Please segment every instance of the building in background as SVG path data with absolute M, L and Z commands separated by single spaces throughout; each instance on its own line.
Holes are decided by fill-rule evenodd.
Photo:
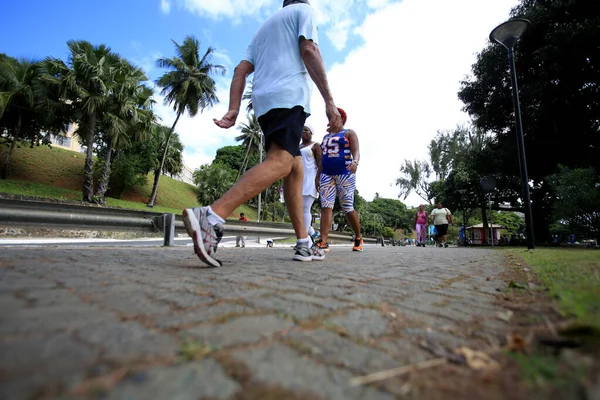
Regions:
M 52 146 L 81 153 L 85 153 L 85 148 L 81 144 L 78 137 L 76 137 L 74 133 L 77 128 L 77 124 L 69 124 L 67 131 L 62 135 L 57 135 L 49 134 L 49 138 L 51 142 Z

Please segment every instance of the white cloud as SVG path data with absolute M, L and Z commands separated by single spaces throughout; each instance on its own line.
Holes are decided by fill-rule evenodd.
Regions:
M 317 15 L 317 20 L 322 30 L 337 50 L 345 49 L 350 33 L 351 35 L 354 27 L 362 21 L 364 5 L 377 9 L 386 5 L 390 0 L 312 0 L 311 3 Z M 272 15 L 274 11 L 280 8 L 283 2 L 279 0 L 176 0 L 179 6 L 200 16 L 215 19 L 227 18 L 236 23 L 242 22 L 243 17 L 252 17 L 262 20 Z
M 170 13 L 171 5 L 170 0 L 161 0 L 161 9 L 163 13 L 168 14 Z
M 439 129 L 451 129 L 459 123 L 468 121 L 468 116 L 461 110 L 462 104 L 458 99 L 459 81 L 469 74 L 477 52 L 483 49 L 490 31 L 499 23 L 507 19 L 511 7 L 517 4 L 517 0 L 405 0 L 390 5 L 371 14 L 357 30 L 364 40 L 363 46 L 349 53 L 343 63 L 331 66 L 328 76 L 336 104 L 348 112 L 348 127 L 357 130 L 361 147 L 361 162 L 357 178 L 357 187 L 362 196 L 370 201 L 377 191 L 382 197 L 397 198 L 398 190 L 394 183 L 404 159 L 428 159 L 427 146 Z M 320 140 L 327 124 L 322 100 L 316 88 L 311 105 L 313 114 L 308 121 L 321 133 L 315 135 L 315 140 Z M 416 206 L 423 200 L 412 194 L 405 203 Z
M 240 21 L 243 16 L 261 16 L 266 9 L 273 8 L 274 4 L 273 0 L 177 0 L 179 5 L 191 12 L 214 19 L 224 18 L 230 18 L 236 22 Z

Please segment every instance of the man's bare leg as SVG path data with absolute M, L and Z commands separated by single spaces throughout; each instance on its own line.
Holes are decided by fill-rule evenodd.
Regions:
M 322 208 L 321 213 L 320 230 L 321 228 L 320 236 L 321 240 L 325 243 L 328 239 L 328 235 L 330 231 L 332 222 L 333 208 Z
M 360 230 L 360 226 L 359 217 L 358 213 L 354 210 L 346 214 L 346 218 L 348 222 L 353 230 L 357 239 L 362 237 Z
M 304 172 L 302 158 L 303 157 L 299 156 L 294 159 L 293 167 L 291 171 L 284 180 L 284 196 L 289 215 L 296 234 L 296 239 L 306 239 L 308 235 L 306 228 L 304 225 L 304 219 L 302 207 L 302 187 Z
M 273 142 L 270 147 L 265 160 L 245 173 L 236 184 L 232 187 L 219 199 L 214 202 L 211 206 L 212 211 L 225 220 L 238 206 L 255 197 L 274 183 L 280 179 L 288 176 L 292 170 L 296 158 Z

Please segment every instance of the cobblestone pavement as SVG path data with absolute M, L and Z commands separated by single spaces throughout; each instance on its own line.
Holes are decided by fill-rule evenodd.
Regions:
M 347 382 L 354 377 L 437 357 L 418 346 L 425 337 L 451 349 L 464 344 L 474 349 L 483 348 L 504 332 L 507 324 L 496 316 L 502 309 L 495 302 L 496 289 L 504 284 L 497 276 L 503 270 L 501 255 L 484 249 L 392 247 L 367 245 L 363 253 L 350 252 L 350 247 L 334 247 L 324 262 L 302 263 L 291 261 L 292 250 L 278 248 L 220 249 L 224 267 L 217 269 L 200 268 L 190 248 L 59 248 L 29 249 L 5 248 L 0 251 L 0 399 L 59 398 L 158 399 L 236 398 L 389 399 L 402 395 L 402 388 L 391 381 L 352 388 Z

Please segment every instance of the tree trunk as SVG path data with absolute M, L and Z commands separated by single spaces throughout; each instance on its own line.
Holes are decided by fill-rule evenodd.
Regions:
M 0 179 L 8 179 L 9 169 L 10 163 L 14 149 L 16 146 L 16 144 L 19 139 L 22 126 L 22 117 L 20 112 L 19 115 L 16 130 L 10 147 L 4 158 L 2 164 L 2 168 L 0 172 Z
M 252 145 L 253 139 L 251 136 L 249 144 L 247 147 L 245 155 L 242 164 L 239 169 L 236 178 L 234 182 L 237 182 L 240 176 L 244 174 L 246 170 L 250 150 Z
M 5 180 L 8 179 L 10 163 L 14 149 L 16 146 L 17 141 L 15 137 L 12 143 L 8 151 L 8 152 L 5 153 L 4 159 L 2 163 L 2 169 L 0 172 L 0 178 Z
M 110 177 L 111 165 L 111 160 L 113 144 L 113 140 L 109 136 L 107 147 L 106 155 L 102 173 L 95 196 L 94 201 L 99 204 L 105 204 L 105 195 L 108 188 L 109 181 Z
M 87 148 L 86 153 L 86 160 L 84 168 L 83 197 L 83 200 L 87 202 L 93 202 L 94 193 L 93 174 L 93 148 L 96 118 L 96 113 L 90 113 L 87 117 L 87 123 L 88 123 L 86 135 L 86 144 Z
M 179 119 L 182 114 L 182 111 L 179 111 L 173 124 L 171 128 L 167 138 L 165 142 L 165 146 L 158 171 L 158 172 L 155 171 L 154 183 L 151 195 L 148 203 L 147 204 L 148 207 L 154 207 L 157 198 L 160 176 L 163 170 L 165 161 L 167 155 L 169 142 L 176 125 Z

